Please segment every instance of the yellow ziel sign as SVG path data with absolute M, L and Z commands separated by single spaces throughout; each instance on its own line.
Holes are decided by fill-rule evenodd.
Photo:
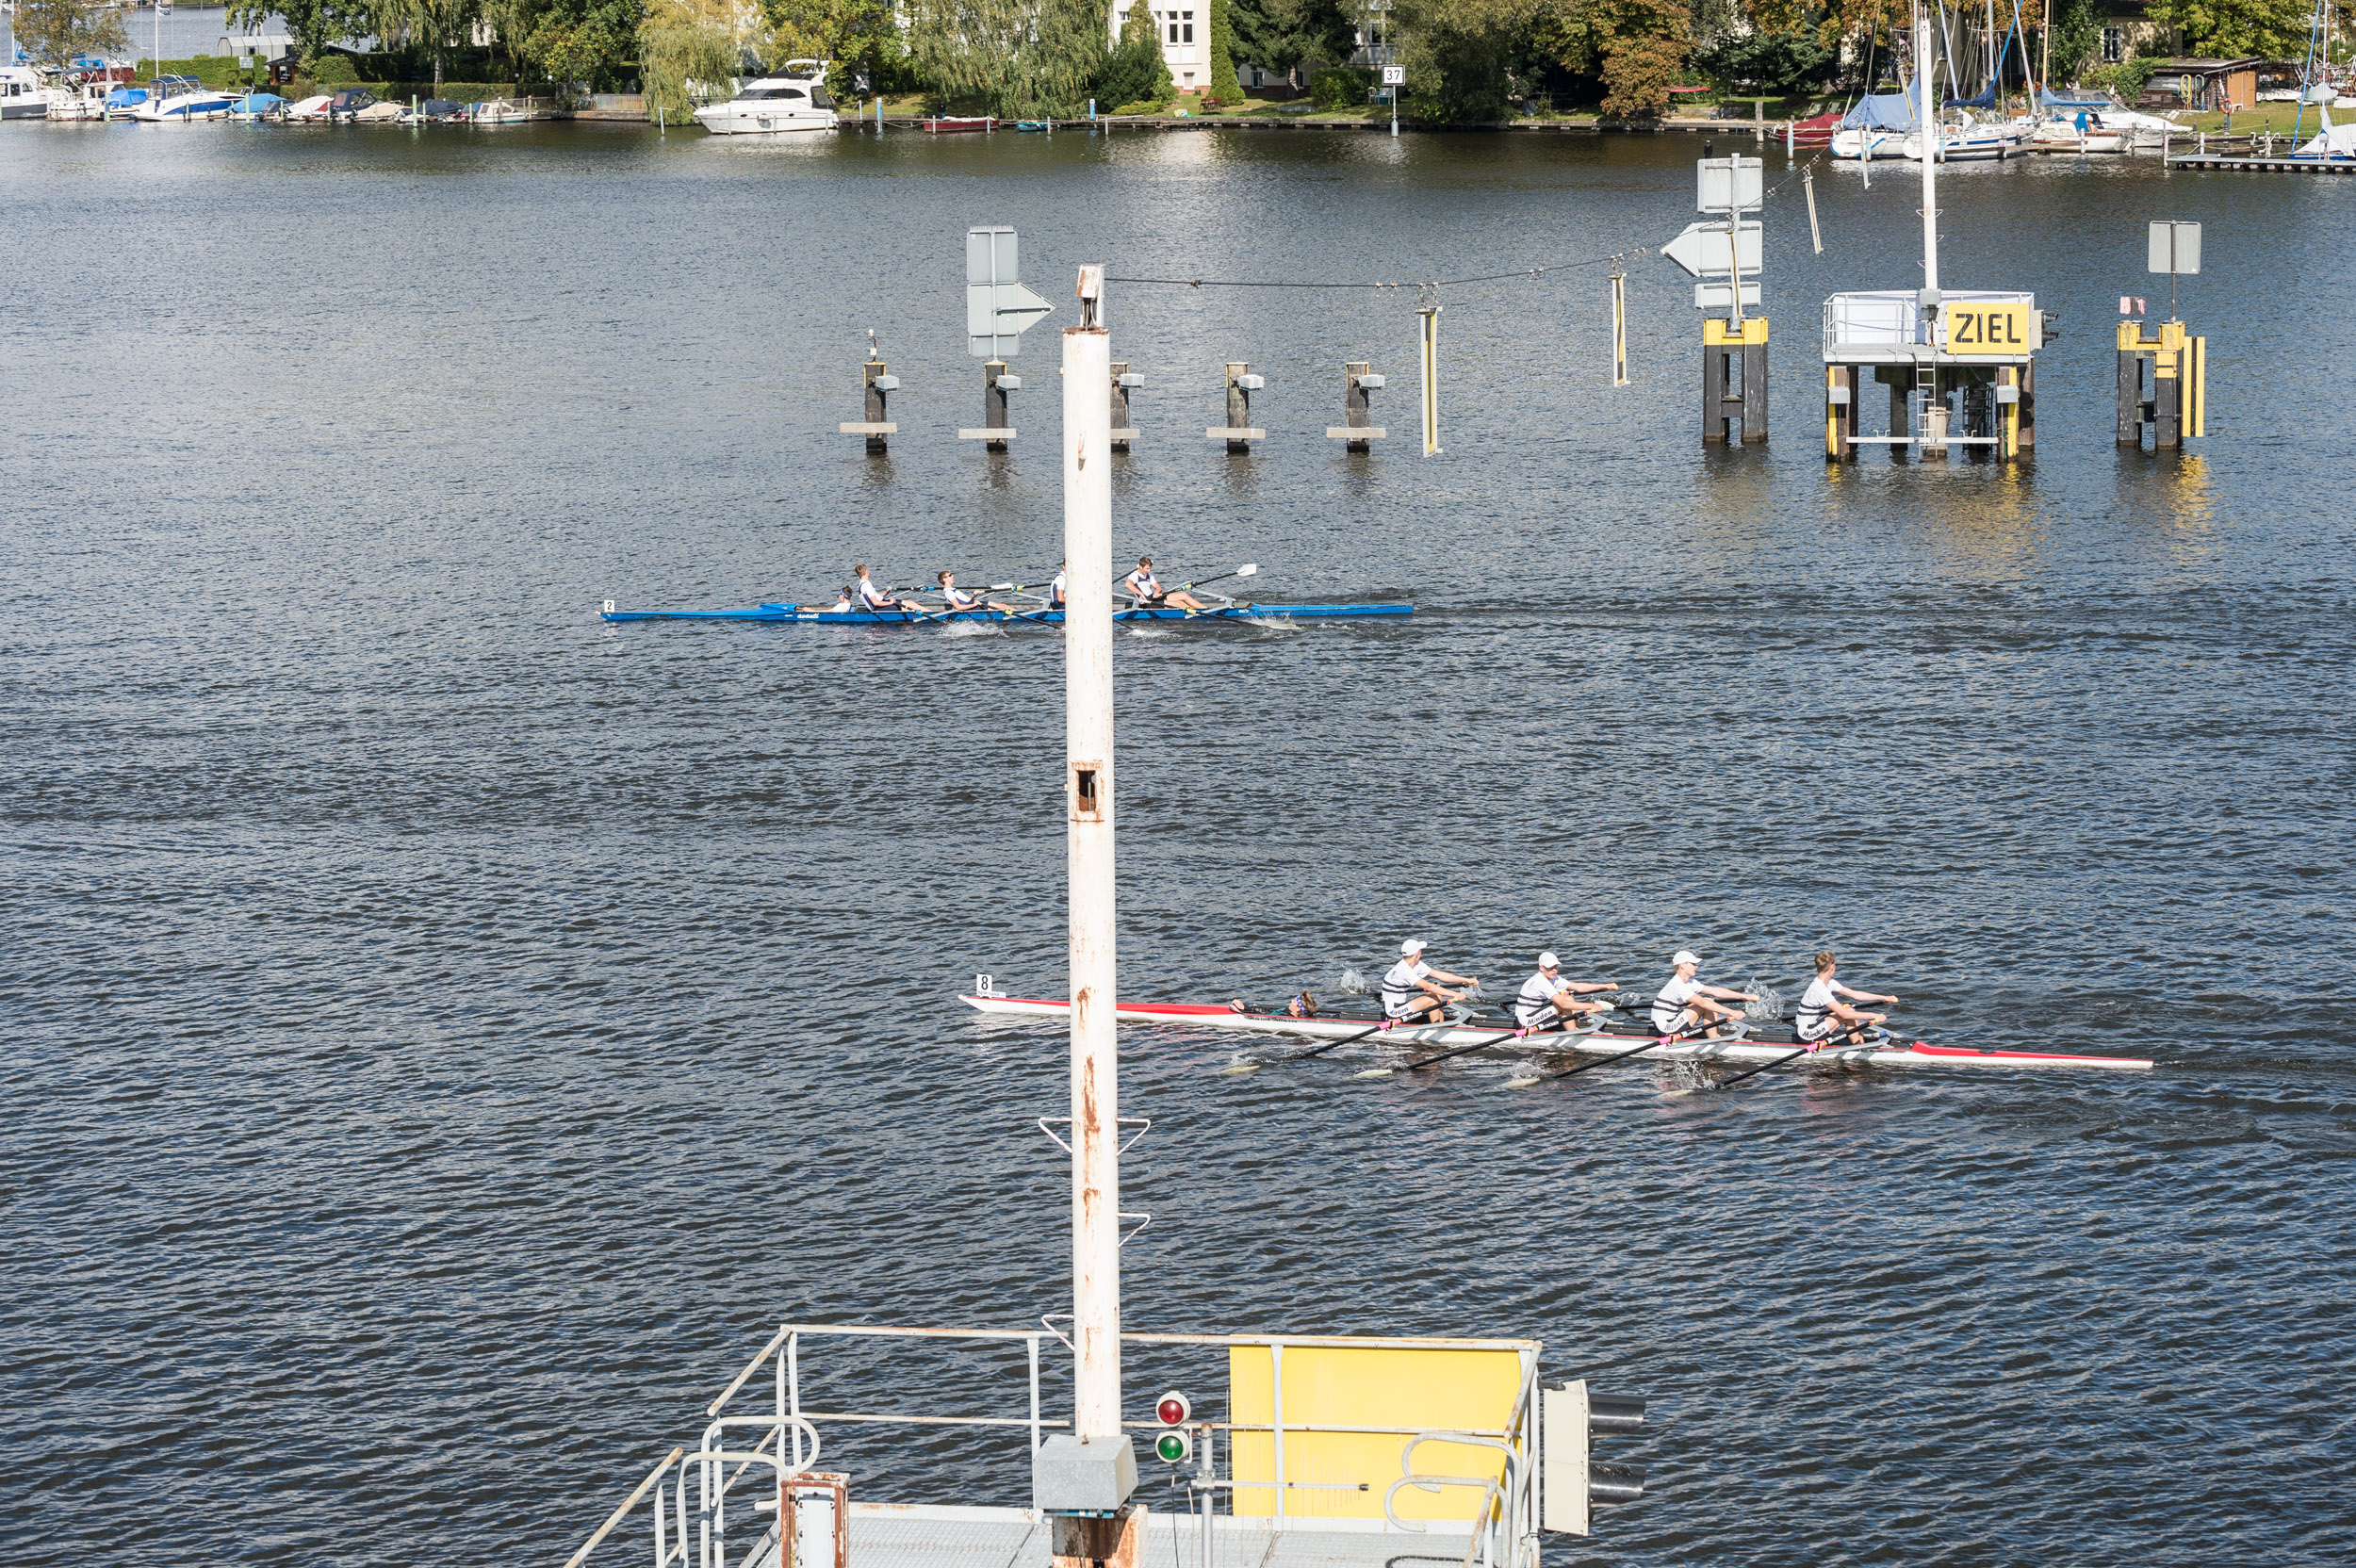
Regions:
M 2031 306 L 2018 303 L 1997 304 L 1952 303 L 1945 308 L 1947 351 L 1959 354 L 2025 355 L 2035 348 Z

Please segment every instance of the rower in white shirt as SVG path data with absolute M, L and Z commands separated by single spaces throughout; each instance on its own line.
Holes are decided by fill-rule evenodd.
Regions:
M 991 611 L 1017 615 L 1022 612 L 1018 607 L 986 599 L 981 595 L 959 590 L 955 585 L 954 572 L 945 569 L 937 573 L 937 582 L 944 602 L 941 613 Z
M 1538 956 L 1536 972 L 1522 984 L 1513 1004 L 1516 1021 L 1526 1029 L 1534 1029 L 1567 1022 L 1585 1015 L 1612 1011 L 1611 1004 L 1579 1000 L 1585 995 L 1595 992 L 1617 992 L 1617 982 L 1571 982 L 1560 977 L 1558 956 L 1548 950 Z
M 1437 970 L 1421 960 L 1428 945 L 1422 939 L 1410 938 L 1401 943 L 1401 960 L 1384 973 L 1380 991 L 1386 1017 L 1396 1021 L 1429 1023 L 1441 1021 L 1446 1004 L 1463 1000 L 1463 992 L 1446 988 L 1476 986 L 1478 979 Z
M 1867 1042 L 1866 1031 L 1885 1022 L 1886 1014 L 1861 1012 L 1839 1000 L 1844 997 L 1853 1002 L 1891 1005 L 1900 1004 L 1898 997 L 1855 990 L 1839 983 L 1836 978 L 1837 956 L 1826 949 L 1814 954 L 1815 977 L 1794 1012 L 1795 1029 L 1799 1041 L 1818 1047 L 1832 1042 L 1837 1035 L 1844 1045 L 1857 1046 Z
M 1673 958 L 1674 976 L 1659 992 L 1650 1014 L 1653 1026 L 1662 1035 L 1686 1035 L 1706 1024 L 1705 1037 L 1719 1038 L 1721 1024 L 1737 1021 L 1743 1016 L 1740 1008 L 1723 1005 L 1726 1003 L 1747 1003 L 1759 1000 L 1755 994 L 1700 984 L 1695 977 L 1702 961 L 1693 952 L 1680 950 Z
M 1140 557 L 1137 570 L 1122 580 L 1122 588 L 1143 608 L 1175 608 L 1192 612 L 1206 610 L 1207 606 L 1183 591 L 1164 592 L 1153 573 L 1151 557 Z
M 1056 612 L 1067 610 L 1067 571 L 1065 563 L 1059 563 L 1057 572 L 1049 585 L 1046 609 Z
M 899 598 L 873 581 L 868 564 L 855 564 L 855 591 L 861 609 L 873 612 L 923 612 L 924 607 Z

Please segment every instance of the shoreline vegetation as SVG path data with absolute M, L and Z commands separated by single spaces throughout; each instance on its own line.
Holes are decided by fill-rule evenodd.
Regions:
M 1187 119 L 1278 117 L 1333 124 L 1391 117 L 1372 64 L 1382 58 L 1403 68 L 1399 121 L 1421 126 L 1513 123 L 1677 125 L 1714 105 L 1733 109 L 1719 123 L 1782 121 L 1887 90 L 1915 73 L 1906 31 L 1877 0 L 1212 0 L 1200 14 L 1158 13 L 1137 0 L 233 0 L 222 19 L 231 35 L 284 25 L 297 60 L 293 87 L 452 96 L 476 89 L 567 101 L 630 93 L 671 120 L 793 58 L 829 61 L 828 87 L 847 120 L 917 102 L 924 112 L 1064 122 L 1082 119 L 1091 102 L 1121 117 L 1151 113 Z M 2151 1 L 2117 62 L 2092 0 L 2053 0 L 2051 28 L 1992 29 L 1965 11 L 1942 47 L 1942 88 L 1962 98 L 1982 90 L 2001 34 L 2000 95 L 2021 100 L 2024 64 L 2054 83 L 2116 93 L 2135 106 L 2165 59 L 2182 54 L 2296 60 L 2308 55 L 2313 0 Z M 112 57 L 123 32 L 110 0 L 22 0 L 17 31 L 35 60 L 60 68 L 77 46 L 106 38 Z M 163 63 L 221 88 L 252 81 L 228 56 Z M 2326 61 L 2345 59 L 2356 35 L 2344 17 L 2324 41 Z M 2235 114 L 2233 132 L 2271 130 L 2280 105 Z M 2223 116 L 2185 115 L 2188 131 L 2225 129 Z M 1185 82 L 1173 80 L 1166 51 L 1184 62 Z

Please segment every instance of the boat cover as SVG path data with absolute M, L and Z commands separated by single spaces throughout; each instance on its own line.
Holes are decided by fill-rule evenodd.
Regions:
M 1915 122 L 1913 99 L 1910 93 L 1869 96 L 1860 100 L 1841 121 L 1840 129 L 1874 129 L 1904 131 L 1912 128 Z
M 247 114 L 268 113 L 285 106 L 287 101 L 279 95 L 264 92 L 255 92 L 240 97 L 231 106 L 233 112 Z

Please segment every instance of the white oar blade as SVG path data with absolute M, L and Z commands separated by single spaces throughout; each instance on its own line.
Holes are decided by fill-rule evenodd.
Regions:
M 1543 1079 L 1536 1077 L 1521 1077 L 1508 1080 L 1502 1086 L 1509 1088 L 1534 1086 L 1542 1083 Z
M 1234 575 L 1240 577 L 1248 577 L 1255 575 L 1259 569 L 1256 564 L 1247 564 L 1240 566 Z
M 1242 1062 L 1231 1065 L 1219 1070 L 1219 1075 L 1243 1075 L 1258 1071 L 1263 1064 L 1255 1062 Z
M 1389 1068 L 1378 1068 L 1358 1072 L 1353 1076 L 1360 1079 L 1377 1079 L 1391 1076 L 1396 1070 Z

